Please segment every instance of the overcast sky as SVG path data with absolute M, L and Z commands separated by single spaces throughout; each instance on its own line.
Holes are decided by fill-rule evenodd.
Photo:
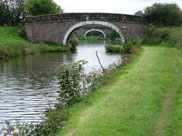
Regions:
M 138 11 L 141 10 L 143 10 L 145 7 L 150 6 L 154 3 L 176 3 L 179 5 L 182 10 L 182 0 L 55 0 L 56 3 L 61 6 L 64 10 L 64 12 L 101 12 L 114 13 L 133 14 Z

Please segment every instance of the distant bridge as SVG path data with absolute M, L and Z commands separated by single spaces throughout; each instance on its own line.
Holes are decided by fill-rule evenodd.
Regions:
M 70 35 L 76 30 L 81 27 L 91 25 L 100 25 L 114 29 L 119 34 L 123 41 L 127 41 L 130 39 L 136 39 L 143 36 L 147 25 L 144 24 L 141 17 L 139 16 L 122 14 L 102 13 L 66 13 L 62 14 L 54 14 L 37 16 L 27 17 L 26 20 L 26 26 L 25 24 L 27 36 L 29 40 L 37 42 L 52 41 L 63 45 L 67 45 Z
M 105 37 L 109 37 L 111 32 L 111 28 L 102 26 L 86 26 L 84 27 L 78 28 L 78 29 L 74 31 L 76 35 L 76 36 L 81 37 L 86 37 L 88 33 L 89 34 L 91 32 L 98 32 L 102 34 L 104 38 Z

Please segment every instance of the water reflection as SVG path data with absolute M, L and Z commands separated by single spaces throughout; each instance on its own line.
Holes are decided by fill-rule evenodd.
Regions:
M 100 67 L 96 57 L 95 52 L 98 51 L 99 56 L 104 67 L 105 67 L 121 58 L 119 54 L 113 54 L 105 53 L 105 47 L 104 47 L 106 43 L 103 41 L 99 42 L 91 43 L 85 41 L 80 43 L 77 49 L 77 53 L 57 53 L 45 54 L 31 55 L 29 56 L 6 60 L 7 61 L 0 60 L 0 122 L 7 120 L 13 121 L 17 120 L 25 122 L 36 121 L 40 120 L 41 116 L 45 109 L 48 105 L 49 100 L 55 99 L 55 96 L 57 96 L 57 91 L 59 90 L 55 74 L 56 67 L 60 64 L 70 64 L 76 61 L 83 59 L 89 61 L 85 68 L 87 72 L 95 69 L 99 69 Z

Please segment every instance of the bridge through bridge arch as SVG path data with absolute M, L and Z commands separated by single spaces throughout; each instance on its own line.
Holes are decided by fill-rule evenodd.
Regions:
M 118 33 L 122 40 L 122 42 L 125 42 L 125 39 L 121 31 L 118 27 L 111 23 L 100 21 L 83 21 L 85 22 L 81 22 L 74 25 L 69 28 L 64 37 L 63 41 L 63 45 L 67 45 L 68 43 L 69 38 L 72 33 L 77 29 L 84 26 L 91 25 L 100 25 L 108 27 L 113 29 Z
M 79 28 L 84 26 L 87 25 L 100 25 L 108 27 L 113 29 L 119 34 L 123 41 L 127 41 L 130 39 L 136 39 L 143 36 L 147 27 L 147 25 L 143 23 L 143 19 L 139 16 L 122 14 L 106 13 L 65 13 L 63 14 L 56 14 L 44 15 L 28 17 L 26 19 L 26 23 L 25 25 L 27 37 L 30 41 L 35 42 L 39 42 L 50 41 L 63 45 L 67 45 L 68 40 L 72 32 Z
M 102 34 L 104 38 L 106 38 L 106 34 L 101 30 L 97 29 L 91 29 L 87 31 L 86 31 L 84 35 L 85 38 L 88 34 L 88 33 L 93 32 L 98 32 Z

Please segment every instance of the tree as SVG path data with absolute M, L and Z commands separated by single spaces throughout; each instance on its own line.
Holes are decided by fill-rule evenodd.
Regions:
M 0 25 L 1 27 L 4 23 L 5 13 L 5 6 L 1 1 L 0 4 Z
M 0 25 L 7 25 L 12 26 L 19 25 L 23 21 L 25 17 L 24 6 L 24 0 L 0 0 Z
M 142 14 L 144 13 L 140 10 L 141 11 L 137 11 L 135 14 L 135 15 L 140 16 L 144 15 Z
M 29 16 L 30 15 L 34 15 L 32 16 L 39 15 L 48 14 L 63 13 L 63 11 L 60 6 L 56 4 L 53 0 L 28 0 L 25 4 L 25 9 Z
M 156 25 L 171 26 L 181 25 L 182 23 L 182 12 L 180 8 L 179 9 L 178 5 L 174 4 L 166 4 L 156 3 L 151 6 L 152 7 L 147 7 L 145 10 L 144 17 L 143 15 L 144 19 L 148 22 L 146 23 L 152 23 Z

